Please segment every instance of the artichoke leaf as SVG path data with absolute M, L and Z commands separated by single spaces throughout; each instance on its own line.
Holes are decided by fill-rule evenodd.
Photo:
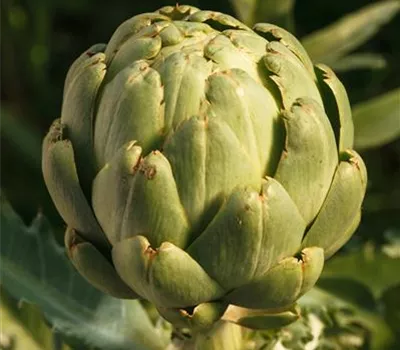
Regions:
M 163 47 L 180 44 L 179 43 L 185 38 L 184 33 L 181 32 L 179 28 L 174 23 L 170 23 L 170 25 L 164 28 L 160 33 L 160 37 L 162 41 L 162 45 Z
M 94 62 L 103 55 L 97 55 L 104 53 L 106 48 L 106 44 L 101 43 L 93 45 L 80 55 L 72 64 L 67 73 L 64 86 L 63 94 L 64 98 L 71 83 L 76 77 L 77 75 L 81 74 L 82 69 L 88 66 L 89 59 Z M 93 60 L 89 58 L 96 56 Z
M 186 213 L 181 203 L 171 167 L 167 159 L 158 151 L 154 151 L 146 157 L 140 160 L 136 166 L 134 178 L 130 183 L 130 187 L 126 200 L 125 208 L 120 233 L 122 239 L 138 235 L 145 235 L 152 245 L 156 247 L 160 246 L 164 242 L 169 242 L 179 247 L 183 248 L 187 246 L 189 239 L 190 226 L 188 222 Z
M 65 244 L 69 258 L 79 273 L 87 279 L 90 283 L 103 292 L 117 298 L 126 299 L 135 299 L 139 296 L 133 292 L 121 279 L 112 265 L 103 254 L 99 252 L 94 245 L 82 239 L 72 228 L 68 227 L 65 236 Z
M 222 34 L 226 36 L 232 43 L 236 48 L 247 55 L 251 57 L 254 62 L 257 62 L 261 60 L 265 53 L 265 48 L 268 42 L 267 40 L 262 37 L 251 31 L 226 30 Z
M 235 18 L 229 15 L 222 13 L 214 11 L 197 11 L 189 16 L 186 21 L 195 22 L 202 22 L 206 23 L 215 29 L 221 31 L 229 29 L 238 29 L 251 31 L 251 29 Z
M 267 51 L 263 59 L 264 66 L 272 73 L 270 77 L 275 83 L 280 90 L 282 102 L 285 109 L 289 110 L 296 99 L 306 96 L 315 100 L 319 105 L 324 106 L 321 97 L 313 77 L 304 67 L 299 58 L 282 43 L 277 41 L 272 41 L 267 46 Z
M 232 304 L 247 308 L 265 308 L 265 309 L 286 307 L 294 303 L 298 298 L 309 290 L 317 281 L 322 271 L 324 262 L 324 256 L 323 249 L 318 247 L 312 247 L 303 249 L 299 256 L 286 258 L 273 267 L 263 276 L 241 287 L 235 289 L 223 298 Z
M 347 149 L 351 149 L 353 147 L 354 135 L 354 128 L 349 100 L 345 89 L 343 85 L 332 70 L 328 67 L 322 64 L 318 64 L 316 67 L 316 73 L 321 87 L 320 90 L 324 98 L 325 109 L 333 127 L 338 146 L 339 152 L 343 152 Z
M 61 123 L 67 126 L 68 136 L 74 146 L 75 160 L 77 164 L 77 169 L 81 185 L 86 195 L 90 193 L 90 185 L 95 173 L 93 161 L 93 124 L 97 94 L 106 72 L 106 67 L 104 62 L 105 56 L 103 53 L 97 53 L 91 56 L 91 53 L 86 53 L 87 59 L 81 62 L 79 69 L 74 70 L 74 75 L 69 82 L 64 93 L 61 115 Z
M 133 17 L 127 20 L 120 25 L 116 30 L 112 36 L 107 46 L 105 53 L 107 58 L 106 61 L 107 65 L 109 65 L 120 48 L 121 45 L 134 35 L 144 28 L 151 26 L 152 23 L 159 21 L 167 21 L 170 19 L 162 14 L 156 13 L 145 13 Z
M 101 168 L 110 161 L 120 147 L 131 140 L 137 140 L 146 155 L 158 143 L 163 134 L 164 121 L 163 90 L 159 74 L 144 61 L 138 61 L 120 72 L 105 88 L 99 106 L 95 124 L 94 148 L 98 167 Z
M 92 204 L 94 212 L 99 223 L 112 245 L 120 240 L 122 221 L 126 210 L 130 210 L 127 207 L 127 201 L 134 177 L 136 167 L 141 158 L 142 150 L 140 146 L 136 145 L 136 141 L 130 141 L 119 150 L 109 163 L 108 162 L 96 176 L 93 182 L 92 195 Z
M 218 33 L 217 32 L 205 23 L 194 22 L 180 21 L 175 21 L 174 23 L 175 25 L 185 37 L 185 41 L 190 39 L 194 37 L 205 38 L 209 35 L 213 33 L 214 34 Z
M 232 322 L 244 327 L 257 330 L 276 329 L 284 327 L 296 321 L 300 318 L 300 309 L 294 305 L 290 305 L 288 308 L 274 309 L 251 309 L 239 307 L 240 306 L 230 305 L 223 316 L 221 320 Z
M 246 51 L 235 46 L 228 36 L 223 34 L 218 34 L 211 40 L 207 44 L 204 48 L 204 57 L 212 61 L 218 67 L 217 71 L 223 71 L 235 68 L 240 69 L 246 72 L 256 81 L 260 81 L 260 77 L 258 73 L 257 62 L 252 55 L 248 55 Z
M 179 124 L 193 116 L 198 115 L 202 104 L 205 98 L 205 88 L 206 80 L 211 72 L 212 66 L 207 60 L 195 53 L 189 54 L 183 53 L 178 51 L 168 56 L 157 68 L 159 72 L 165 93 L 165 133 L 169 132 L 171 129 L 175 129 Z
M 227 302 L 217 301 L 215 302 L 209 302 L 200 304 L 194 307 L 193 310 L 179 309 L 175 309 L 159 307 L 157 309 L 161 315 L 163 317 L 170 322 L 175 326 L 183 328 L 189 328 L 195 330 L 195 331 L 209 328 L 223 316 L 228 306 Z
M 313 224 L 308 231 L 303 241 L 303 246 L 318 246 L 324 248 L 325 254 L 325 258 L 332 256 L 338 249 L 344 245 L 351 236 L 357 227 L 360 220 L 360 211 L 363 198 L 365 194 L 367 182 L 367 175 L 365 166 L 360 156 L 354 151 L 349 151 L 341 155 L 342 160 L 337 169 L 331 187 L 319 213 Z
M 175 6 L 165 6 L 157 10 L 156 12 L 166 16 L 175 21 L 183 20 L 185 19 L 192 14 L 201 10 L 193 6 L 187 5 L 178 5 L 178 4 Z
M 189 254 L 204 267 L 207 273 L 211 276 L 227 290 L 238 287 L 249 282 L 254 279 L 264 275 L 268 270 L 282 259 L 293 255 L 299 248 L 305 227 L 305 223 L 297 208 L 283 187 L 275 180 L 269 178 L 263 181 L 261 193 L 245 188 L 237 188 L 227 200 L 214 219 L 202 234 L 188 249 Z
M 258 23 L 253 26 L 253 30 L 259 35 L 269 41 L 276 41 L 282 44 L 290 50 L 302 63 L 307 70 L 311 77 L 316 80 L 313 64 L 306 51 L 297 38 L 287 31 L 273 24 L 267 23 Z
M 167 141 L 164 147 L 164 153 L 171 165 L 181 200 L 193 228 L 191 242 L 200 234 L 212 219 L 218 210 L 226 196 L 238 185 L 247 185 L 255 189 L 260 189 L 261 175 L 253 170 L 258 168 L 246 152 L 234 133 L 224 121 L 214 117 L 207 118 L 199 117 L 195 117 L 181 124 L 180 128 Z
M 134 290 L 139 294 L 152 302 L 157 306 L 168 308 L 183 308 L 193 306 L 211 300 L 219 299 L 225 292 L 215 281 L 210 278 L 200 265 L 185 252 L 171 243 L 167 242 L 162 243 L 159 248 L 153 249 L 150 245 L 149 241 L 143 236 L 136 236 L 119 242 L 113 247 L 112 254 L 114 264 L 121 278 Z
M 108 248 L 109 244 L 96 219 L 81 188 L 78 177 L 74 156 L 74 152 L 72 144 L 68 139 L 64 139 L 65 127 L 58 118 L 52 125 L 49 132 L 44 140 L 43 145 L 42 169 L 45 182 L 55 206 L 65 222 L 71 227 L 77 230 L 86 240 L 103 248 Z
M 119 72 L 128 66 L 132 64 L 132 62 L 139 60 L 149 60 L 157 56 L 160 51 L 162 47 L 162 42 L 159 36 L 153 37 L 145 37 L 133 38 L 127 41 L 122 45 L 120 50 L 116 54 L 112 62 L 109 66 L 106 77 L 107 82 L 111 81 Z
M 283 128 L 280 122 L 278 105 L 270 92 L 254 80 L 244 71 L 240 69 L 231 69 L 233 70 L 215 73 L 208 77 L 206 95 L 209 103 L 208 114 L 225 121 L 233 131 L 243 147 L 255 164 L 253 171 L 258 173 L 260 178 L 266 173 L 271 174 L 276 164 L 280 154 L 280 150 L 283 142 Z
M 331 184 L 338 161 L 337 149 L 333 132 L 328 119 L 321 106 L 315 101 L 309 98 L 300 98 L 293 105 L 290 112 L 285 110 L 282 115 L 286 129 L 286 143 L 274 178 L 280 182 L 295 202 L 307 225 L 313 220 L 319 211 Z

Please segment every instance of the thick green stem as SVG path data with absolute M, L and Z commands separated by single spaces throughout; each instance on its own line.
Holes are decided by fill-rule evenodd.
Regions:
M 166 350 L 178 350 L 182 349 L 189 350 L 242 350 L 244 347 L 244 329 L 237 325 L 229 322 L 219 321 L 210 329 L 203 331 L 194 333 L 192 338 L 189 340 L 177 340 Z

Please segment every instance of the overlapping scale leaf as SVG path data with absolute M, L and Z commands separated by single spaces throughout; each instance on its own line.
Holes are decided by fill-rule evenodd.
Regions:
M 305 229 L 305 223 L 297 208 L 283 187 L 275 180 L 269 178 L 263 182 L 261 194 L 251 189 L 236 189 L 227 200 L 214 219 L 202 234 L 188 249 L 191 256 L 202 265 L 206 272 L 228 290 L 241 286 L 262 275 L 272 266 L 282 259 L 297 252 Z
M 235 30 L 226 30 L 222 33 L 233 43 L 233 45 L 237 48 L 244 53 L 251 57 L 254 62 L 258 62 L 264 55 L 266 50 L 267 40 L 251 31 Z
M 300 318 L 300 308 L 293 306 L 281 310 L 269 309 L 255 309 L 243 308 L 238 306 L 230 305 L 223 316 L 223 320 L 235 323 L 246 328 L 263 330 L 270 329 L 277 329 L 288 325 L 296 321 Z
M 212 11 L 199 11 L 194 13 L 187 18 L 187 21 L 194 22 L 204 22 L 208 24 L 215 29 L 221 31 L 228 29 L 232 29 L 251 30 L 248 27 L 238 20 L 231 16 L 223 13 Z
M 223 72 L 212 74 L 207 81 L 207 89 L 206 94 L 207 100 L 210 104 L 206 114 L 225 121 L 235 134 L 242 146 L 254 163 L 253 171 L 261 178 L 266 174 L 271 174 L 275 167 L 281 151 L 283 143 L 283 129 L 278 116 L 278 106 L 271 93 L 260 84 L 252 79 L 245 71 L 238 69 L 234 69 Z
M 273 41 L 267 45 L 267 52 L 263 59 L 265 66 L 271 73 L 270 77 L 276 84 L 280 90 L 282 102 L 285 109 L 289 109 L 296 99 L 306 96 L 313 99 L 323 107 L 323 103 L 319 91 L 312 76 L 304 66 L 296 55 L 281 42 Z
M 184 34 L 180 31 L 178 27 L 176 27 L 174 23 L 170 23 L 170 25 L 166 27 L 161 31 L 160 32 L 160 37 L 162 41 L 162 44 L 164 47 L 167 46 L 179 44 L 184 38 Z
M 328 119 L 321 106 L 315 101 L 309 98 L 297 99 L 290 111 L 285 111 L 283 117 L 286 128 L 286 143 L 274 177 L 283 185 L 299 209 L 307 224 L 311 222 L 319 211 L 331 184 L 334 172 L 338 162 L 337 150 L 334 135 Z
M 178 4 L 175 6 L 165 6 L 156 11 L 157 12 L 166 16 L 176 21 L 176 20 L 180 20 L 185 19 L 192 14 L 201 10 L 193 6 L 185 5 L 178 5 Z
M 199 35 L 190 36 L 184 40 L 180 43 L 175 45 L 164 47 L 161 50 L 159 55 L 153 60 L 151 65 L 155 69 L 159 71 L 161 66 L 164 64 L 168 56 L 175 54 L 178 52 L 182 54 L 189 55 L 196 55 L 200 57 L 203 56 L 203 52 L 204 46 L 210 39 L 216 35 L 215 33 L 207 34 L 202 33 Z
M 171 128 L 175 128 L 185 120 L 199 113 L 201 105 L 205 98 L 205 90 L 206 80 L 211 72 L 212 65 L 201 56 L 195 53 L 191 54 L 187 54 L 180 52 L 175 52 L 167 57 L 163 63 L 157 69 L 160 74 L 165 93 L 164 95 L 165 107 L 165 129 L 167 133 Z
M 104 53 L 104 52 L 106 48 L 106 44 L 103 44 L 99 43 L 101 44 L 96 44 L 92 46 L 79 56 L 72 64 L 69 69 L 65 79 L 64 86 L 64 97 L 72 80 L 75 79 L 76 75 L 81 71 L 82 67 L 85 67 L 89 58 L 98 54 Z
M 365 194 L 367 182 L 367 175 L 365 166 L 360 156 L 354 151 L 350 151 L 342 154 L 342 160 L 337 169 L 330 189 L 319 213 L 315 221 L 307 233 L 303 242 L 303 246 L 315 245 L 324 248 L 325 252 L 325 257 L 328 258 L 336 252 L 349 239 L 359 223 L 360 217 L 361 204 Z
M 176 326 L 183 328 L 188 328 L 196 330 L 202 330 L 206 329 L 210 327 L 222 317 L 228 306 L 227 302 L 218 301 L 213 302 L 209 302 L 200 304 L 193 308 L 192 312 L 188 312 L 187 310 L 183 309 L 178 309 L 159 307 L 157 309 L 160 315 Z
M 164 108 L 163 104 L 164 92 L 159 74 L 144 61 L 138 61 L 122 71 L 106 86 L 99 104 L 98 113 L 96 118 L 94 144 L 96 158 L 99 169 L 112 159 L 117 150 L 124 144 L 131 140 L 137 140 L 142 148 L 145 154 L 155 147 L 163 136 L 164 120 Z
M 135 178 L 136 167 L 141 159 L 142 150 L 141 147 L 136 145 L 134 140 L 122 146 L 109 163 L 106 164 L 97 175 L 93 182 L 92 197 L 92 203 L 93 209 L 98 221 L 110 242 L 114 244 L 120 240 L 122 223 L 126 211 L 136 209 L 127 207 L 129 194 Z
M 60 123 L 60 120 L 56 120 L 53 124 L 43 143 L 42 169 L 45 182 L 52 199 L 58 211 L 66 223 L 71 227 L 77 230 L 85 239 L 103 249 L 107 249 L 109 245 L 97 221 L 81 188 L 76 167 L 73 147 L 69 139 L 64 139 L 65 126 Z
M 328 67 L 322 64 L 316 65 L 316 71 L 320 86 L 321 93 L 324 99 L 324 105 L 334 131 L 338 146 L 339 151 L 343 152 L 353 147 L 354 135 L 354 127 L 352 117 L 351 109 L 346 90 L 333 71 Z
M 238 68 L 244 71 L 257 81 L 260 81 L 257 65 L 255 61 L 245 51 L 241 50 L 234 45 L 228 37 L 222 34 L 220 34 L 215 36 L 212 40 L 210 40 L 204 48 L 204 56 L 208 59 L 215 63 L 219 70 L 226 70 L 234 68 Z
M 203 37 L 212 33 L 216 33 L 216 31 L 208 25 L 204 23 L 191 22 L 183 21 L 174 21 L 174 25 L 179 29 L 181 33 L 183 33 L 186 39 L 185 40 L 189 39 L 192 37 Z
M 104 62 L 106 56 L 101 52 L 94 53 L 91 51 L 78 58 L 77 63 L 71 68 L 68 79 L 65 86 L 64 96 L 61 114 L 61 122 L 67 127 L 68 133 L 68 137 L 73 144 L 77 169 L 82 187 L 86 193 L 90 193 L 90 184 L 94 176 L 93 147 L 93 126 L 96 100 L 98 91 L 105 75 L 106 66 Z M 91 50 L 102 50 L 101 46 L 96 46 Z
M 284 259 L 271 269 L 263 276 L 242 287 L 237 288 L 226 296 L 226 300 L 235 305 L 251 308 L 277 308 L 286 307 L 294 303 L 298 298 L 309 290 L 317 281 L 322 271 L 324 262 L 324 256 L 323 249 L 318 247 L 313 247 L 304 249 L 299 257 L 291 257 Z
M 121 239 L 125 239 L 136 235 L 143 235 L 147 237 L 152 246 L 158 247 L 164 242 L 170 242 L 179 247 L 183 247 L 187 246 L 189 239 L 189 232 L 190 228 L 186 213 L 180 201 L 179 195 L 171 167 L 167 159 L 159 151 L 155 151 L 139 161 L 135 168 L 135 173 L 134 178 L 131 182 L 128 195 L 126 201 L 126 206 L 120 230 Z
M 265 23 L 259 23 L 254 25 L 253 30 L 262 37 L 270 41 L 277 41 L 285 46 L 293 53 L 297 56 L 307 70 L 310 75 L 315 79 L 315 75 L 312 61 L 302 45 L 292 34 L 285 30 L 273 24 Z
M 121 241 L 114 246 L 112 253 L 114 264 L 119 274 L 126 283 L 139 294 L 152 302 L 158 306 L 169 308 L 182 308 L 196 305 L 211 300 L 219 299 L 225 292 L 216 282 L 211 279 L 197 262 L 191 258 L 189 254 L 172 244 L 167 242 L 163 244 L 157 249 L 151 247 L 147 239 L 142 236 L 138 236 Z
M 180 52 L 189 55 L 197 54 L 199 56 L 203 56 L 204 46 L 214 37 L 219 33 L 208 25 L 203 23 L 190 22 L 184 21 L 174 21 L 174 27 L 183 35 L 184 39 L 173 44 L 168 39 L 168 45 L 163 47 L 160 52 L 154 60 L 152 60 L 152 67 L 158 71 L 168 56 Z M 168 28 L 164 29 L 168 31 Z
M 133 292 L 121 279 L 111 263 L 94 245 L 89 242 L 83 240 L 75 230 L 71 228 L 67 228 L 65 235 L 65 244 L 68 255 L 73 264 L 76 268 L 90 283 L 103 292 L 111 295 L 117 298 L 130 299 L 138 298 L 138 295 Z
M 162 42 L 159 36 L 153 37 L 141 37 L 135 38 L 128 40 L 122 45 L 120 49 L 116 54 L 112 62 L 109 66 L 106 79 L 109 81 L 113 79 L 120 71 L 130 65 L 135 61 L 144 59 L 148 60 L 153 58 L 157 56 L 160 51 L 162 47 Z
M 116 30 L 112 36 L 108 44 L 105 52 L 107 59 L 107 65 L 111 62 L 115 55 L 121 45 L 133 35 L 140 31 L 142 29 L 149 26 L 153 23 L 159 21 L 163 21 L 168 20 L 168 17 L 158 13 L 145 13 L 133 17 L 122 23 Z
M 261 179 L 260 174 L 253 170 L 257 166 L 244 149 L 239 140 L 226 122 L 214 117 L 193 117 L 182 124 L 178 130 L 167 141 L 164 147 L 164 153 L 170 162 L 182 203 L 187 213 L 189 221 L 192 225 L 193 240 L 211 220 L 216 213 L 225 198 L 237 185 L 247 185 L 255 189 L 259 189 Z

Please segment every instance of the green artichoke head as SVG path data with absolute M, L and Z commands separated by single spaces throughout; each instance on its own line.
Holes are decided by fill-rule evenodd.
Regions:
M 66 77 L 61 118 L 54 122 L 43 144 L 43 170 L 45 181 L 56 207 L 68 226 L 65 241 L 70 259 L 83 276 L 101 290 L 119 298 L 143 298 L 152 302 L 164 317 L 178 325 L 206 326 L 221 318 L 229 305 L 237 307 L 235 322 L 256 328 L 260 310 L 282 310 L 289 307 L 315 284 L 322 270 L 324 261 L 339 249 L 350 237 L 359 223 L 361 206 L 366 186 L 366 171 L 362 160 L 353 149 L 353 127 L 349 103 L 344 87 L 328 67 L 313 64 L 297 39 L 283 29 L 270 24 L 257 24 L 251 29 L 228 15 L 179 5 L 132 17 L 119 27 L 106 45 L 93 45 L 74 62 Z M 250 310 L 251 318 L 242 310 Z

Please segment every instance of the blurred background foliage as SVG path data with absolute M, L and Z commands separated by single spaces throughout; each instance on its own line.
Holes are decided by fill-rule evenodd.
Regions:
M 400 1 L 348 0 L 324 1 L 306 0 L 187 0 L 186 3 L 200 8 L 224 12 L 240 18 L 250 25 L 256 22 L 270 22 L 283 26 L 299 37 L 314 59 L 331 65 L 345 85 L 351 101 L 356 129 L 356 148 L 362 155 L 368 169 L 369 181 L 361 225 L 349 243 L 327 268 L 326 281 L 321 284 L 325 291 L 339 294 L 328 281 L 331 277 L 357 281 L 368 287 L 373 299 L 385 306 L 385 318 L 400 340 L 400 282 L 398 276 L 400 269 L 400 17 L 399 13 Z M 62 241 L 64 226 L 51 201 L 43 182 L 41 172 L 41 142 L 51 123 L 60 114 L 64 79 L 70 65 L 76 57 L 94 43 L 107 41 L 120 23 L 136 14 L 152 11 L 166 5 L 174 5 L 174 1 L 162 0 L 133 1 L 123 0 L 108 1 L 102 0 L 1 0 L 1 184 L 2 192 L 25 223 L 30 223 L 39 211 L 44 213 L 52 225 L 57 240 Z M 15 319 L 15 301 L 3 295 L 2 304 L 7 305 L 7 317 Z M 352 283 L 341 283 L 342 288 L 349 293 L 345 299 L 349 302 L 350 290 L 356 294 L 351 303 L 361 295 Z M 345 322 L 339 323 L 342 331 L 349 323 L 359 325 L 361 320 L 349 321 L 348 314 Z M 41 344 L 54 342 L 53 336 L 45 334 Z M 386 271 L 379 281 L 370 282 L 382 271 Z M 374 284 L 381 282 L 378 293 L 374 293 Z M 358 269 L 364 269 L 364 276 L 358 276 Z M 340 327 L 333 321 L 333 333 Z M 15 224 L 10 224 L 9 231 L 15 231 Z M 20 222 L 17 226 L 28 231 Z M 23 311 L 19 318 L 30 313 Z M 29 315 L 38 314 L 36 310 Z M 317 295 L 314 300 L 322 297 Z

